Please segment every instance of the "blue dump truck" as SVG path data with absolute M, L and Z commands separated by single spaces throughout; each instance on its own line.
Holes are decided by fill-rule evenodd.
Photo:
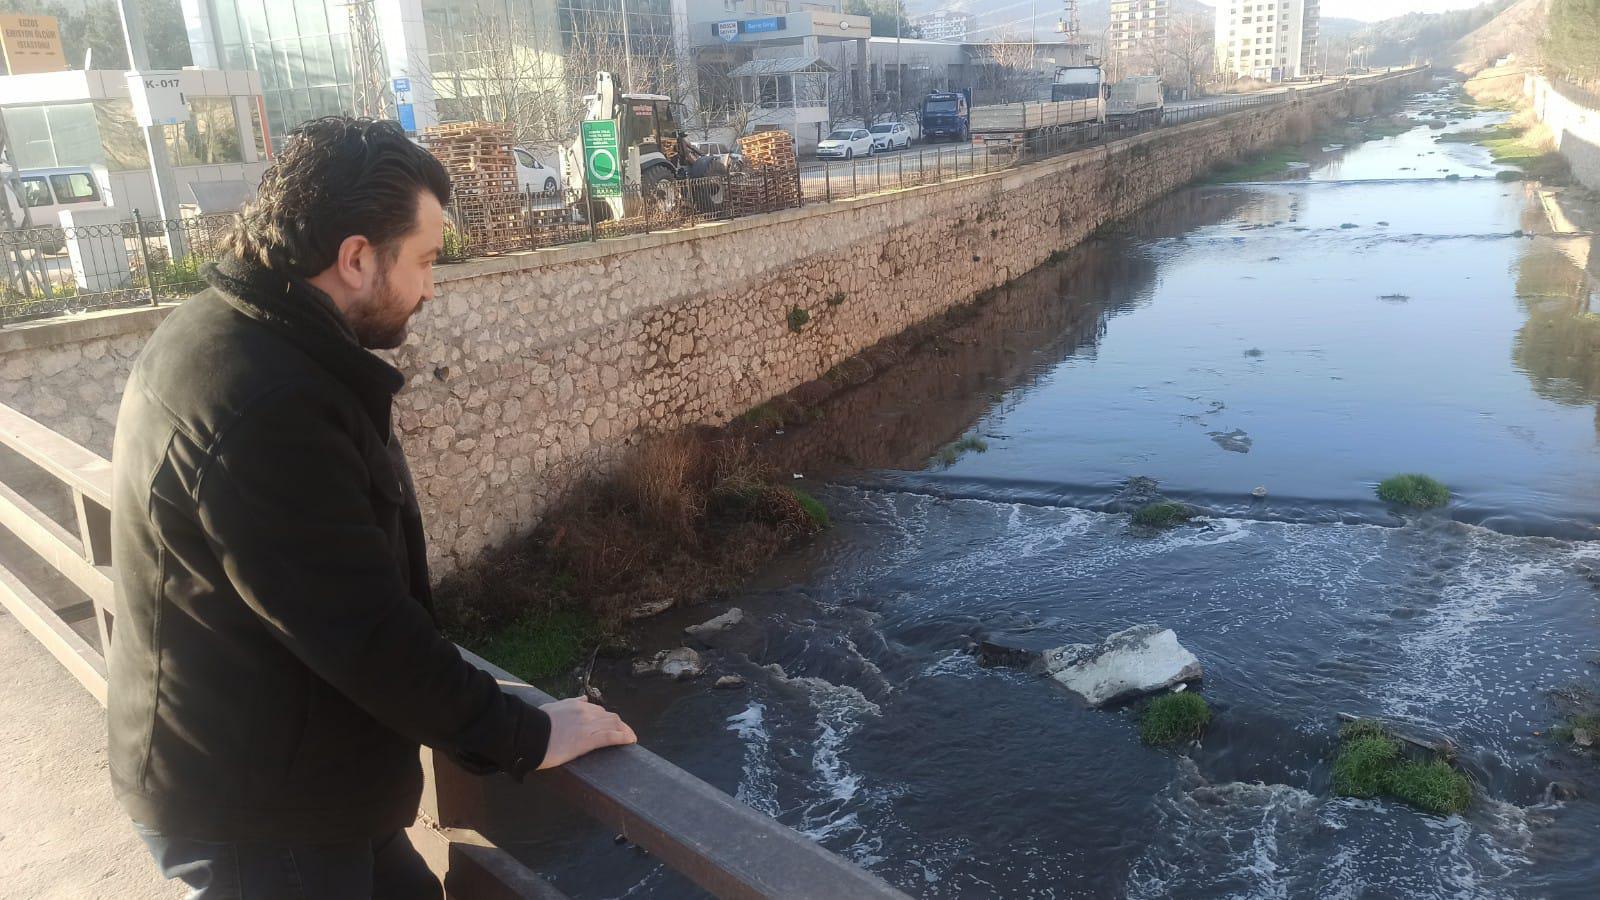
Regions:
M 964 141 L 969 138 L 971 99 L 970 89 L 959 92 L 939 91 L 930 93 L 925 97 L 922 107 L 920 121 L 920 131 L 922 139 L 927 142 L 943 140 Z

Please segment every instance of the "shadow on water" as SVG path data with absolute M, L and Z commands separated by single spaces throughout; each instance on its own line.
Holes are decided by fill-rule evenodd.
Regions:
M 1526 187 L 1485 182 L 1331 184 L 1320 169 L 1299 183 L 1183 191 L 989 296 L 899 366 L 828 401 L 817 421 L 776 438 L 770 452 L 821 488 L 836 525 L 824 538 L 779 562 L 735 598 L 750 623 L 708 650 L 709 675 L 742 674 L 749 686 L 739 691 L 628 678 L 621 663 L 597 669 L 598 684 L 653 751 L 922 897 L 1184 896 L 1589 897 L 1600 874 L 1600 767 L 1552 743 L 1553 689 L 1600 688 L 1599 543 L 1554 538 L 1582 532 L 1600 510 L 1594 260 L 1576 238 L 1514 236 L 1543 231 Z M 1144 622 L 1169 624 L 1202 661 L 1214 722 L 1201 745 L 1173 753 L 1138 744 L 1138 706 L 1092 711 L 1047 681 L 978 665 L 960 649 L 975 636 L 1044 649 Z M 1333 798 L 1330 769 L 1339 712 L 1384 717 L 1453 741 L 1480 794 L 1464 815 L 1439 819 L 1391 802 Z M 569 818 L 529 821 L 530 789 L 509 787 L 491 796 L 502 820 L 489 831 L 577 897 L 698 895 L 652 860 Z M 1144 474 L 1214 513 L 1189 527 L 1142 534 L 1116 509 L 1119 484 Z M 1376 478 L 1418 467 L 1439 474 L 1459 495 L 1448 514 L 1397 515 L 1370 497 Z M 1343 170 L 1378 177 L 1437 154 L 1426 130 L 1351 150 Z M 682 641 L 681 629 L 719 610 L 674 610 L 633 635 L 647 652 Z M 945 453 L 962 436 L 981 436 L 988 452 Z M 1456 144 L 1454 165 L 1492 165 Z M 1262 482 L 1273 488 L 1266 502 L 1246 498 Z

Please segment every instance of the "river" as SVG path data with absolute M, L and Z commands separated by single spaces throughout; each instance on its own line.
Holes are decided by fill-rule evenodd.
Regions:
M 1590 897 L 1600 879 L 1600 766 L 1554 744 L 1552 690 L 1600 685 L 1600 543 L 1600 319 L 1590 313 L 1600 269 L 1586 238 L 1553 236 L 1533 185 L 1497 181 L 1486 151 L 1421 128 L 1394 137 L 1315 153 L 1293 181 L 1188 188 L 990 296 L 932 347 L 830 403 L 820 421 L 781 438 L 775 448 L 831 508 L 834 528 L 773 566 L 731 600 L 760 624 L 744 651 L 712 655 L 713 672 L 745 675 L 746 690 L 635 680 L 606 669 L 601 686 L 650 749 L 921 897 Z M 1045 649 L 1145 622 L 1168 625 L 1201 660 L 1214 721 L 1199 747 L 1177 752 L 1142 746 L 1134 708 L 1092 711 L 1046 680 L 978 665 L 959 648 L 974 635 Z M 1391 802 L 1335 798 L 1329 786 L 1340 713 L 1383 716 L 1453 740 L 1480 790 L 1467 813 L 1443 819 Z M 575 897 L 698 897 L 695 889 L 639 851 L 559 814 L 509 846 Z M 1130 528 L 1124 491 L 1137 476 L 1205 512 L 1191 525 L 1152 535 Z M 1456 500 L 1442 514 L 1399 514 L 1374 498 L 1376 481 L 1407 470 L 1427 472 L 1451 486 Z M 716 614 L 721 606 L 674 612 L 650 626 L 647 646 L 674 646 L 676 629 Z M 1476 127 L 1504 116 L 1484 113 L 1450 128 Z M 940 452 L 965 436 L 988 446 Z

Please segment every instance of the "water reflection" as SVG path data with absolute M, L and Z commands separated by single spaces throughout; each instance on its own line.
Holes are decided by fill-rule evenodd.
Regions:
M 1516 297 L 1528 320 L 1518 331 L 1513 347 L 1513 362 L 1527 375 L 1535 391 L 1545 399 L 1568 405 L 1586 405 L 1600 400 L 1600 316 L 1595 309 L 1600 273 L 1600 260 L 1592 251 L 1594 239 L 1589 237 L 1532 241 L 1517 262 Z
M 1071 356 L 1092 357 L 1109 319 L 1147 300 L 1163 264 L 1159 248 L 1127 238 L 1155 239 L 1180 237 L 1193 229 L 1247 213 L 1253 221 L 1276 221 L 1294 214 L 1291 199 L 1242 191 L 1187 191 L 1161 199 L 1149 212 L 1089 239 L 1060 261 L 1047 264 L 989 293 L 952 318 L 958 322 L 905 355 L 888 360 L 877 350 L 863 354 L 880 372 L 871 381 L 831 398 L 817 410 L 817 421 L 773 439 L 765 450 L 779 467 L 827 475 L 842 468 L 911 470 L 921 468 L 940 447 L 956 439 L 992 412 L 1003 411 L 1024 401 L 1030 389 L 1062 360 Z

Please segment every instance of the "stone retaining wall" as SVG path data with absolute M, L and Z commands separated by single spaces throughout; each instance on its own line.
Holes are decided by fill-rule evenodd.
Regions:
M 1554 83 L 1541 76 L 1530 75 L 1526 77 L 1524 89 L 1538 118 L 1550 129 L 1557 149 L 1569 164 L 1574 178 L 1590 190 L 1600 191 L 1600 100 L 1587 97 L 1576 87 Z
M 395 361 L 409 377 L 396 418 L 415 471 L 437 576 L 456 569 L 532 526 L 544 509 L 581 481 L 601 475 L 640 435 L 697 424 L 717 424 L 813 378 L 870 345 L 1031 270 L 1096 229 L 1228 162 L 1308 126 L 1311 117 L 1363 115 L 1383 100 L 1421 87 L 1422 72 L 1302 90 L 1295 101 L 1153 132 L 1025 167 L 912 190 L 813 206 L 681 231 L 631 237 L 440 268 L 437 299 L 420 314 Z M 78 340 L 22 342 L 0 331 L 0 399 L 102 453 L 108 452 L 115 404 L 129 361 L 162 312 L 154 310 L 135 326 Z

